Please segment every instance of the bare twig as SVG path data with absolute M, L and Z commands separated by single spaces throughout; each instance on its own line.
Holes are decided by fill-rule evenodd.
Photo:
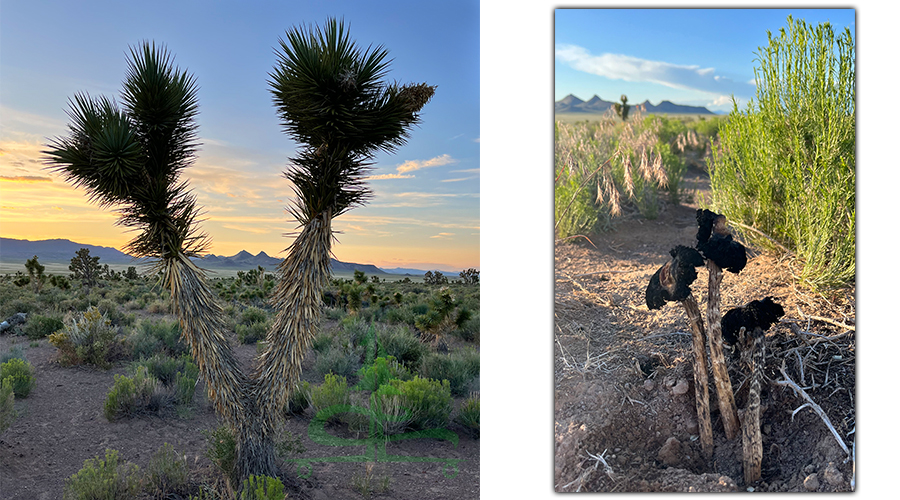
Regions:
M 801 317 L 805 317 L 812 320 L 819 321 L 827 323 L 847 329 L 855 332 L 855 326 L 848 325 L 844 323 L 827 318 L 813 315 L 808 315 L 804 313 L 797 307 L 798 312 L 800 313 Z
M 634 271 L 626 270 L 602 270 L 604 271 L 599 271 L 588 273 L 573 275 L 573 278 L 577 278 L 590 276 L 598 274 L 607 274 L 628 273 Z
M 787 375 L 783 360 L 780 371 L 785 380 L 776 381 L 776 385 L 785 385 L 789 387 L 806 401 L 809 406 L 817 413 L 834 436 L 843 450 L 850 456 L 850 451 L 832 424 L 822 408 L 812 400 L 812 398 Z
M 580 237 L 585 239 L 595 248 L 597 248 L 595 244 L 587 237 L 583 235 L 574 235 L 559 239 L 556 239 L 556 243 L 560 243 L 570 239 L 576 238 Z
M 734 221 L 729 221 L 730 224 L 737 226 L 750 231 L 754 232 L 758 234 L 767 240 L 772 244 L 780 249 L 787 254 L 792 254 L 792 252 L 769 236 L 757 229 Z

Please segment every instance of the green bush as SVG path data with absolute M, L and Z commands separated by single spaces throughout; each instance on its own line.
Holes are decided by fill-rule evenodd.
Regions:
M 743 236 L 760 247 L 774 249 L 780 246 L 796 253 L 803 266 L 799 274 L 801 280 L 818 289 L 844 286 L 855 279 L 856 246 L 855 241 L 856 148 L 855 95 L 855 45 L 849 28 L 836 38 L 830 23 L 812 26 L 788 17 L 788 26 L 775 37 L 769 32 L 769 45 L 759 51 L 760 67 L 756 68 L 757 94 L 745 112 L 739 111 L 736 102 L 727 122 L 722 124 L 719 134 L 721 147 L 713 150 L 713 167 L 711 173 L 712 209 L 725 215 L 729 220 L 756 229 L 742 232 Z
M 245 309 L 241 314 L 240 323 L 246 325 L 250 325 L 256 323 L 264 323 L 268 321 L 268 314 L 265 310 L 252 306 Z
M 406 326 L 387 328 L 378 335 L 378 343 L 377 356 L 384 357 L 392 356 L 399 362 L 412 371 L 417 370 L 428 349 Z
M 466 394 L 472 389 L 471 385 L 480 373 L 480 355 L 473 349 L 466 349 L 455 353 L 447 354 L 431 353 L 424 358 L 419 373 L 424 377 L 439 380 L 445 380 L 449 382 L 452 394 L 456 396 L 461 396 Z
M 373 363 L 360 369 L 357 374 L 359 381 L 356 387 L 360 390 L 375 391 L 382 385 L 393 379 L 407 380 L 412 377 L 411 373 L 392 356 L 386 357 L 378 357 Z
M 401 433 L 407 429 L 416 417 L 412 408 L 404 403 L 403 397 L 400 388 L 392 384 L 388 383 L 382 385 L 370 395 L 369 406 L 375 417 L 375 433 L 379 436 L 388 436 Z
M 292 415 L 301 415 L 307 407 L 311 406 L 311 387 L 308 381 L 303 381 L 298 383 L 290 397 L 286 406 L 285 413 Z
M 269 322 L 256 322 L 248 325 L 246 324 L 240 324 L 236 325 L 236 332 L 239 342 L 243 344 L 252 344 L 265 339 L 269 326 Z
M 350 393 L 346 378 L 342 376 L 331 374 L 326 374 L 324 382 L 321 384 L 312 388 L 310 392 L 310 401 L 311 405 L 317 414 L 321 411 L 339 405 L 351 405 Z M 335 421 L 341 420 L 338 415 L 333 415 L 328 419 Z
M 145 489 L 156 498 L 170 498 L 174 496 L 183 496 L 188 488 L 189 470 L 185 456 L 180 456 L 169 443 L 165 443 L 151 457 L 146 470 L 148 483 Z
M 24 361 L 27 359 L 24 353 L 23 347 L 19 345 L 11 346 L 7 352 L 0 355 L 0 364 L 5 363 L 13 359 L 20 359 Z
M 31 339 L 38 339 L 46 337 L 51 334 L 63 329 L 64 325 L 62 321 L 59 317 L 51 316 L 45 316 L 37 314 L 33 314 L 29 316 L 24 328 L 24 333 Z
M 173 357 L 178 357 L 190 353 L 189 347 L 182 338 L 179 324 L 175 321 L 159 320 L 153 321 L 145 319 L 138 323 L 127 337 L 126 342 L 130 349 L 133 360 L 138 360 L 150 357 L 162 351 Z
M 161 390 L 159 381 L 149 374 L 146 366 L 138 366 L 133 376 L 129 377 L 116 374 L 114 378 L 114 384 L 108 393 L 104 406 L 104 416 L 111 422 L 120 418 L 131 416 L 137 413 L 148 411 L 153 412 L 158 411 L 169 404 L 172 399 L 171 395 Z
M 34 369 L 30 363 L 21 359 L 16 358 L 8 361 L 0 365 L 0 381 L 11 386 L 16 397 L 23 398 L 28 396 L 35 384 Z
M 476 392 L 469 396 L 463 403 L 460 408 L 456 421 L 468 429 L 477 438 L 480 433 L 480 395 Z
M 207 440 L 207 448 L 204 455 L 225 475 L 233 485 L 236 481 L 236 439 L 231 429 L 224 425 L 215 429 L 202 432 Z
M 284 500 L 286 497 L 283 484 L 280 479 L 267 476 L 258 476 L 252 475 L 243 482 L 240 497 L 241 500 Z
M 10 427 L 17 415 L 14 404 L 15 397 L 14 390 L 11 384 L 6 382 L 7 381 L 0 380 L 0 434 Z
M 409 425 L 415 429 L 431 429 L 445 427 L 449 421 L 449 416 L 452 410 L 452 397 L 449 384 L 446 380 L 438 381 L 415 376 L 411 381 L 390 380 L 390 385 L 398 389 L 401 395 L 400 400 L 401 406 L 410 412 L 412 416 Z
M 333 347 L 324 353 L 318 354 L 316 358 L 315 367 L 316 372 L 321 375 L 332 374 L 339 375 L 345 378 L 354 377 L 359 367 L 359 354 L 356 350 L 349 347 L 343 348 Z
M 64 489 L 64 500 L 112 500 L 136 498 L 140 490 L 141 480 L 137 465 L 128 463 L 119 464 L 118 451 L 107 449 L 105 459 L 96 458 L 85 460 L 83 468 L 73 475 L 66 481 Z

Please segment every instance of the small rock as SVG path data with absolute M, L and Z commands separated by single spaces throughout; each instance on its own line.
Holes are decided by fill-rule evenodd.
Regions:
M 685 427 L 686 432 L 692 435 L 699 435 L 699 425 L 697 419 L 692 417 L 686 418 Z
M 819 482 L 817 474 L 813 473 L 805 478 L 803 484 L 805 488 L 809 491 L 814 491 L 818 490 L 819 486 Z
M 688 392 L 689 387 L 689 383 L 684 379 L 680 379 L 672 389 L 674 395 L 682 395 Z
M 655 381 L 651 379 L 648 379 L 644 381 L 643 386 L 644 390 L 648 391 L 652 391 L 655 387 Z
M 823 473 L 826 482 L 832 486 L 837 487 L 843 484 L 844 482 L 843 474 L 839 471 L 833 462 L 829 462 Z
M 2 333 L 11 328 L 10 324 L 6 321 L 2 321 L 4 322 L 0 323 L 0 333 Z
M 674 437 L 669 437 L 658 453 L 658 459 L 665 464 L 671 466 L 675 466 L 680 462 L 681 448 L 681 443 Z

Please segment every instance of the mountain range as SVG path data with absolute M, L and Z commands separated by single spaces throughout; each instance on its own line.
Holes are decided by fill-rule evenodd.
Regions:
M 604 113 L 610 109 L 616 102 L 605 101 L 596 95 L 587 101 L 583 101 L 574 95 L 570 94 L 560 100 L 555 102 L 555 113 Z M 659 105 L 652 105 L 648 99 L 645 102 L 637 105 L 632 104 L 632 110 L 639 109 L 644 113 L 655 114 L 707 114 L 712 115 L 716 114 L 703 107 L 682 105 L 675 104 L 667 100 L 662 101 Z
M 22 262 L 36 255 L 42 263 L 57 262 L 68 263 L 80 248 L 89 248 L 91 256 L 100 256 L 100 264 L 140 264 L 143 260 L 137 259 L 114 248 L 77 243 L 66 239 L 54 239 L 34 241 L 0 237 L 0 262 Z M 261 251 L 256 255 L 244 250 L 230 257 L 209 254 L 195 261 L 204 268 L 233 269 L 254 269 L 259 265 L 273 272 L 283 259 L 272 257 Z M 371 264 L 345 263 L 332 258 L 331 263 L 333 272 L 351 272 L 358 270 L 370 275 L 399 274 L 424 275 L 427 271 L 401 268 L 383 270 Z M 442 271 L 445 276 L 456 276 L 459 274 Z

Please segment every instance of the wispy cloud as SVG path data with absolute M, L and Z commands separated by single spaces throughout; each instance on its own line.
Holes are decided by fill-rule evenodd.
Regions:
M 455 233 L 446 233 L 442 232 L 432 236 L 430 236 L 430 238 L 435 239 L 451 239 L 454 235 L 455 237 Z
M 459 162 L 448 154 L 444 154 L 437 157 L 426 160 L 410 160 L 405 162 L 397 167 L 397 172 L 402 174 L 405 173 L 432 167 L 442 166 L 456 163 Z
M 52 179 L 49 177 L 35 176 L 0 176 L 0 181 L 13 182 L 23 182 L 27 183 L 40 182 L 52 182 Z
M 364 180 L 376 180 L 397 179 L 402 179 L 413 178 L 415 175 L 391 174 L 378 174 L 380 175 L 375 175 L 364 178 Z
M 565 63 L 579 71 L 612 79 L 634 82 L 649 82 L 667 86 L 673 88 L 700 91 L 717 95 L 729 95 L 733 94 L 742 96 L 753 95 L 755 88 L 747 83 L 741 83 L 720 75 L 715 75 L 715 68 L 702 68 L 698 65 L 681 65 L 660 61 L 653 61 L 620 54 L 607 53 L 595 55 L 583 47 L 567 44 L 556 44 L 555 49 L 556 59 Z

